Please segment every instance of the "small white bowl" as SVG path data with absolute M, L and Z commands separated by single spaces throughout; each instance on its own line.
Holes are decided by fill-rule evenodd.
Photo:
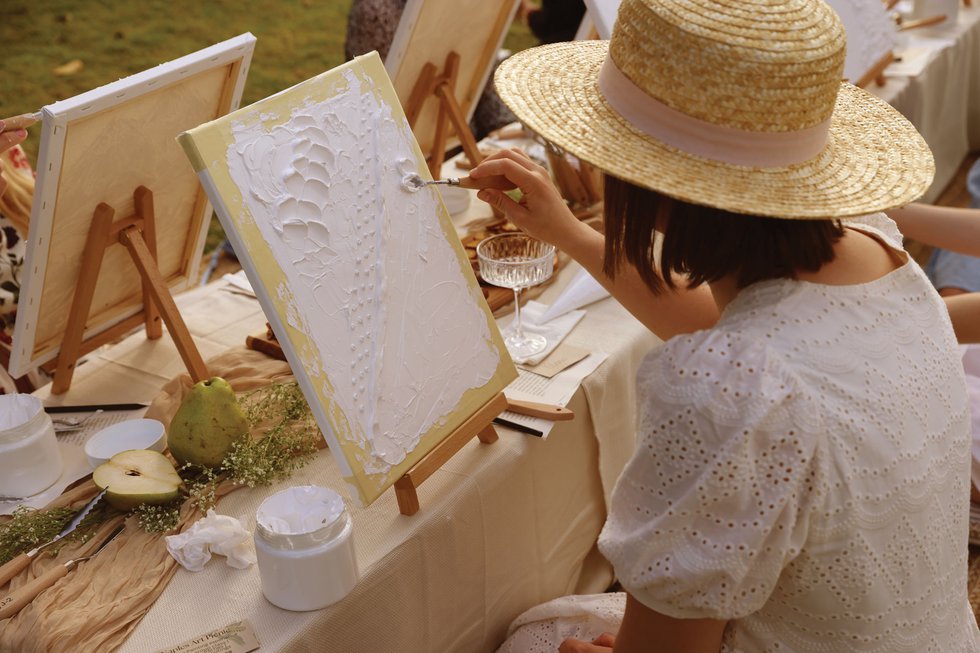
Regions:
M 114 455 L 123 451 L 137 449 L 149 449 L 161 452 L 166 448 L 165 426 L 158 420 L 144 418 L 120 422 L 109 426 L 96 433 L 85 443 L 84 450 L 93 469 L 106 462 Z

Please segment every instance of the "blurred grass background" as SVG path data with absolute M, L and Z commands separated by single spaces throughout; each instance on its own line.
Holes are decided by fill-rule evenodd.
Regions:
M 1 0 L 0 23 L 0 118 L 36 111 L 45 105 L 73 96 L 184 55 L 245 32 L 255 34 L 257 42 L 243 96 L 243 107 L 343 63 L 346 20 L 351 0 L 99 0 Z M 515 22 L 504 45 L 515 52 L 537 44 L 525 25 Z M 36 161 L 40 129 L 33 127 L 24 146 L 32 163 Z M 214 219 L 206 251 L 216 247 L 224 236 Z M 61 68 L 79 68 L 71 74 L 58 74 Z M 451 4 L 453 0 L 434 0 Z

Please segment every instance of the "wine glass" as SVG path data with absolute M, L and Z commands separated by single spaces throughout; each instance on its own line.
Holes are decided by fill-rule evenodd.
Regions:
M 504 233 L 481 240 L 476 249 L 481 277 L 490 284 L 514 289 L 515 318 L 511 325 L 503 331 L 505 345 L 512 358 L 520 361 L 543 351 L 548 343 L 542 335 L 525 333 L 522 326 L 519 298 L 521 290 L 543 282 L 552 276 L 553 270 L 555 247 L 522 233 Z

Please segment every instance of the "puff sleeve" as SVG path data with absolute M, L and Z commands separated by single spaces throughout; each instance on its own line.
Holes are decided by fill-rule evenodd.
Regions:
M 731 619 L 757 612 L 773 591 L 784 568 L 798 555 L 807 537 L 808 512 L 817 499 L 821 422 L 819 411 L 778 353 L 739 334 L 713 330 L 673 339 L 650 355 L 639 372 L 640 420 L 636 449 L 614 489 L 609 517 L 598 542 L 602 553 L 612 562 L 621 584 L 645 606 L 672 617 Z

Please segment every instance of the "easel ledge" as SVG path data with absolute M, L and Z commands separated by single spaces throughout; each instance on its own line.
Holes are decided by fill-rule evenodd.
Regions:
M 499 437 L 493 425 L 492 419 L 508 408 L 508 401 L 503 393 L 499 392 L 403 475 L 394 485 L 396 497 L 400 513 L 408 516 L 416 514 L 420 507 L 417 491 L 419 486 L 463 447 L 475 435 L 482 443 L 489 444 L 497 441 Z

